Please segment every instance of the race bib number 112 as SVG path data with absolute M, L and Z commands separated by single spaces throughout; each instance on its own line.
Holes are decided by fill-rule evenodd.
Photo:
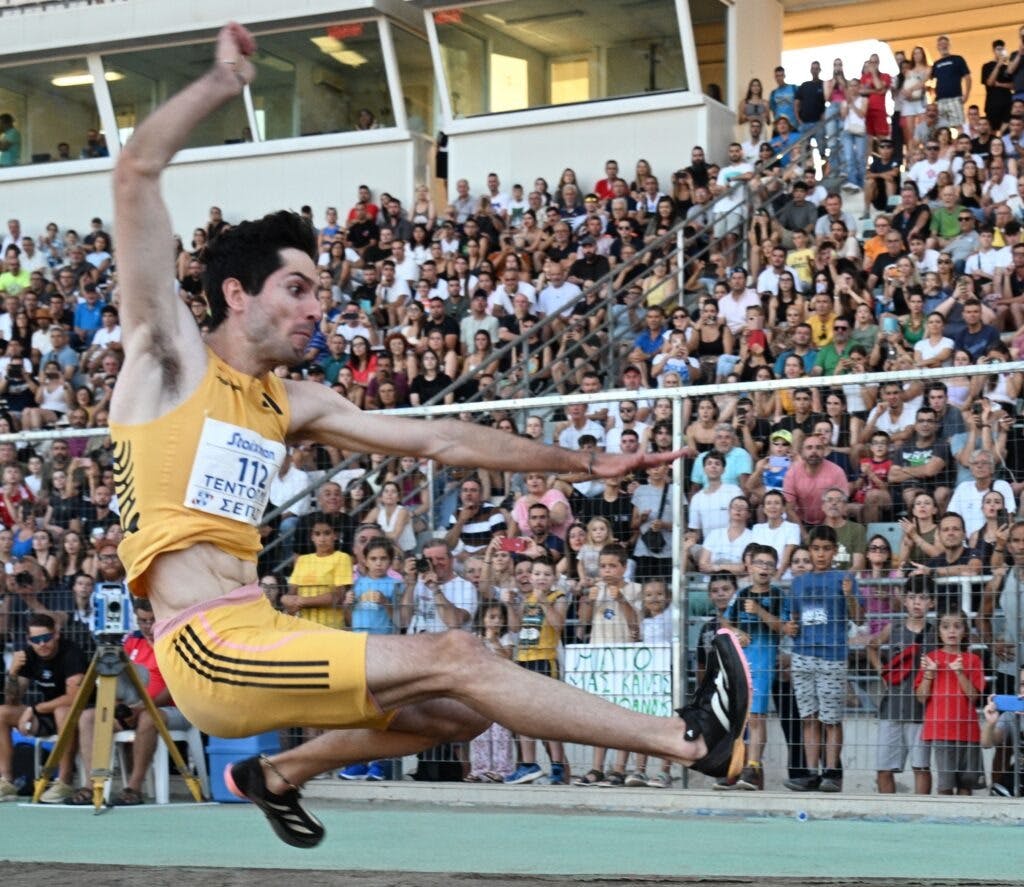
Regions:
M 268 440 L 252 430 L 207 417 L 204 423 L 185 496 L 186 507 L 253 526 L 258 525 L 268 502 L 270 483 L 276 475 L 286 453 L 284 443 Z

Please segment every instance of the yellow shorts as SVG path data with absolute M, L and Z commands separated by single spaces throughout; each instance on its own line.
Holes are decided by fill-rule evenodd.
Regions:
M 366 635 L 333 629 L 276 611 L 255 584 L 200 605 L 155 626 L 155 653 L 163 676 L 178 708 L 203 731 L 224 738 L 242 737 L 287 727 L 387 729 L 395 713 L 383 713 L 365 684 Z

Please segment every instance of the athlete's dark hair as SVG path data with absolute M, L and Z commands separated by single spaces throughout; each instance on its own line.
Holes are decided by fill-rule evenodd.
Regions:
M 254 221 L 246 221 L 225 230 L 214 238 L 208 247 L 204 283 L 209 308 L 208 327 L 212 330 L 219 326 L 227 316 L 227 307 L 222 288 L 225 279 L 237 278 L 247 294 L 255 295 L 261 290 L 267 278 L 282 266 L 280 250 L 292 248 L 305 252 L 315 262 L 317 258 L 316 237 L 310 224 L 296 213 L 282 210 Z

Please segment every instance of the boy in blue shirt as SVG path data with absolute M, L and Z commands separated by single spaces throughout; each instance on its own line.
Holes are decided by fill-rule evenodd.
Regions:
M 831 566 L 838 547 L 836 532 L 831 526 L 821 525 L 812 528 L 807 536 L 813 571 L 796 578 L 790 587 L 790 621 L 786 624 L 785 633 L 793 637 L 792 680 L 798 708 L 803 724 L 803 739 L 809 776 L 786 780 L 784 785 L 791 790 L 841 792 L 840 755 L 843 741 L 842 718 L 847 682 L 847 619 L 859 621 L 862 615 L 857 596 L 856 582 L 848 572 L 832 570 Z M 823 743 L 825 762 L 825 772 L 818 775 Z
M 747 760 L 734 787 L 747 790 L 764 790 L 764 776 L 761 762 L 766 742 L 766 721 L 775 671 L 780 637 L 790 618 L 788 602 L 782 589 L 771 583 L 778 566 L 778 552 L 770 545 L 754 543 L 747 547 L 744 558 L 748 564 L 751 584 L 743 589 L 727 607 L 721 618 L 723 626 L 738 629 L 750 668 L 753 687 L 748 724 Z

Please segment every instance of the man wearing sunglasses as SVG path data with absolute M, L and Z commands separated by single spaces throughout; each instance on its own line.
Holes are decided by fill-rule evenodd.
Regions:
M 54 619 L 47 614 L 33 613 L 27 619 L 27 647 L 13 654 L 9 671 L 6 676 L 4 705 L 0 706 L 0 801 L 16 799 L 18 789 L 13 783 L 13 749 L 11 728 L 15 727 L 25 736 L 52 736 L 60 730 L 68 714 L 88 664 L 85 653 L 72 641 L 62 637 Z M 61 803 L 73 793 L 74 751 L 73 745 L 60 761 L 58 777 L 46 790 L 40 800 L 44 803 Z M 42 701 L 27 705 L 22 700 L 30 686 L 39 692 Z

